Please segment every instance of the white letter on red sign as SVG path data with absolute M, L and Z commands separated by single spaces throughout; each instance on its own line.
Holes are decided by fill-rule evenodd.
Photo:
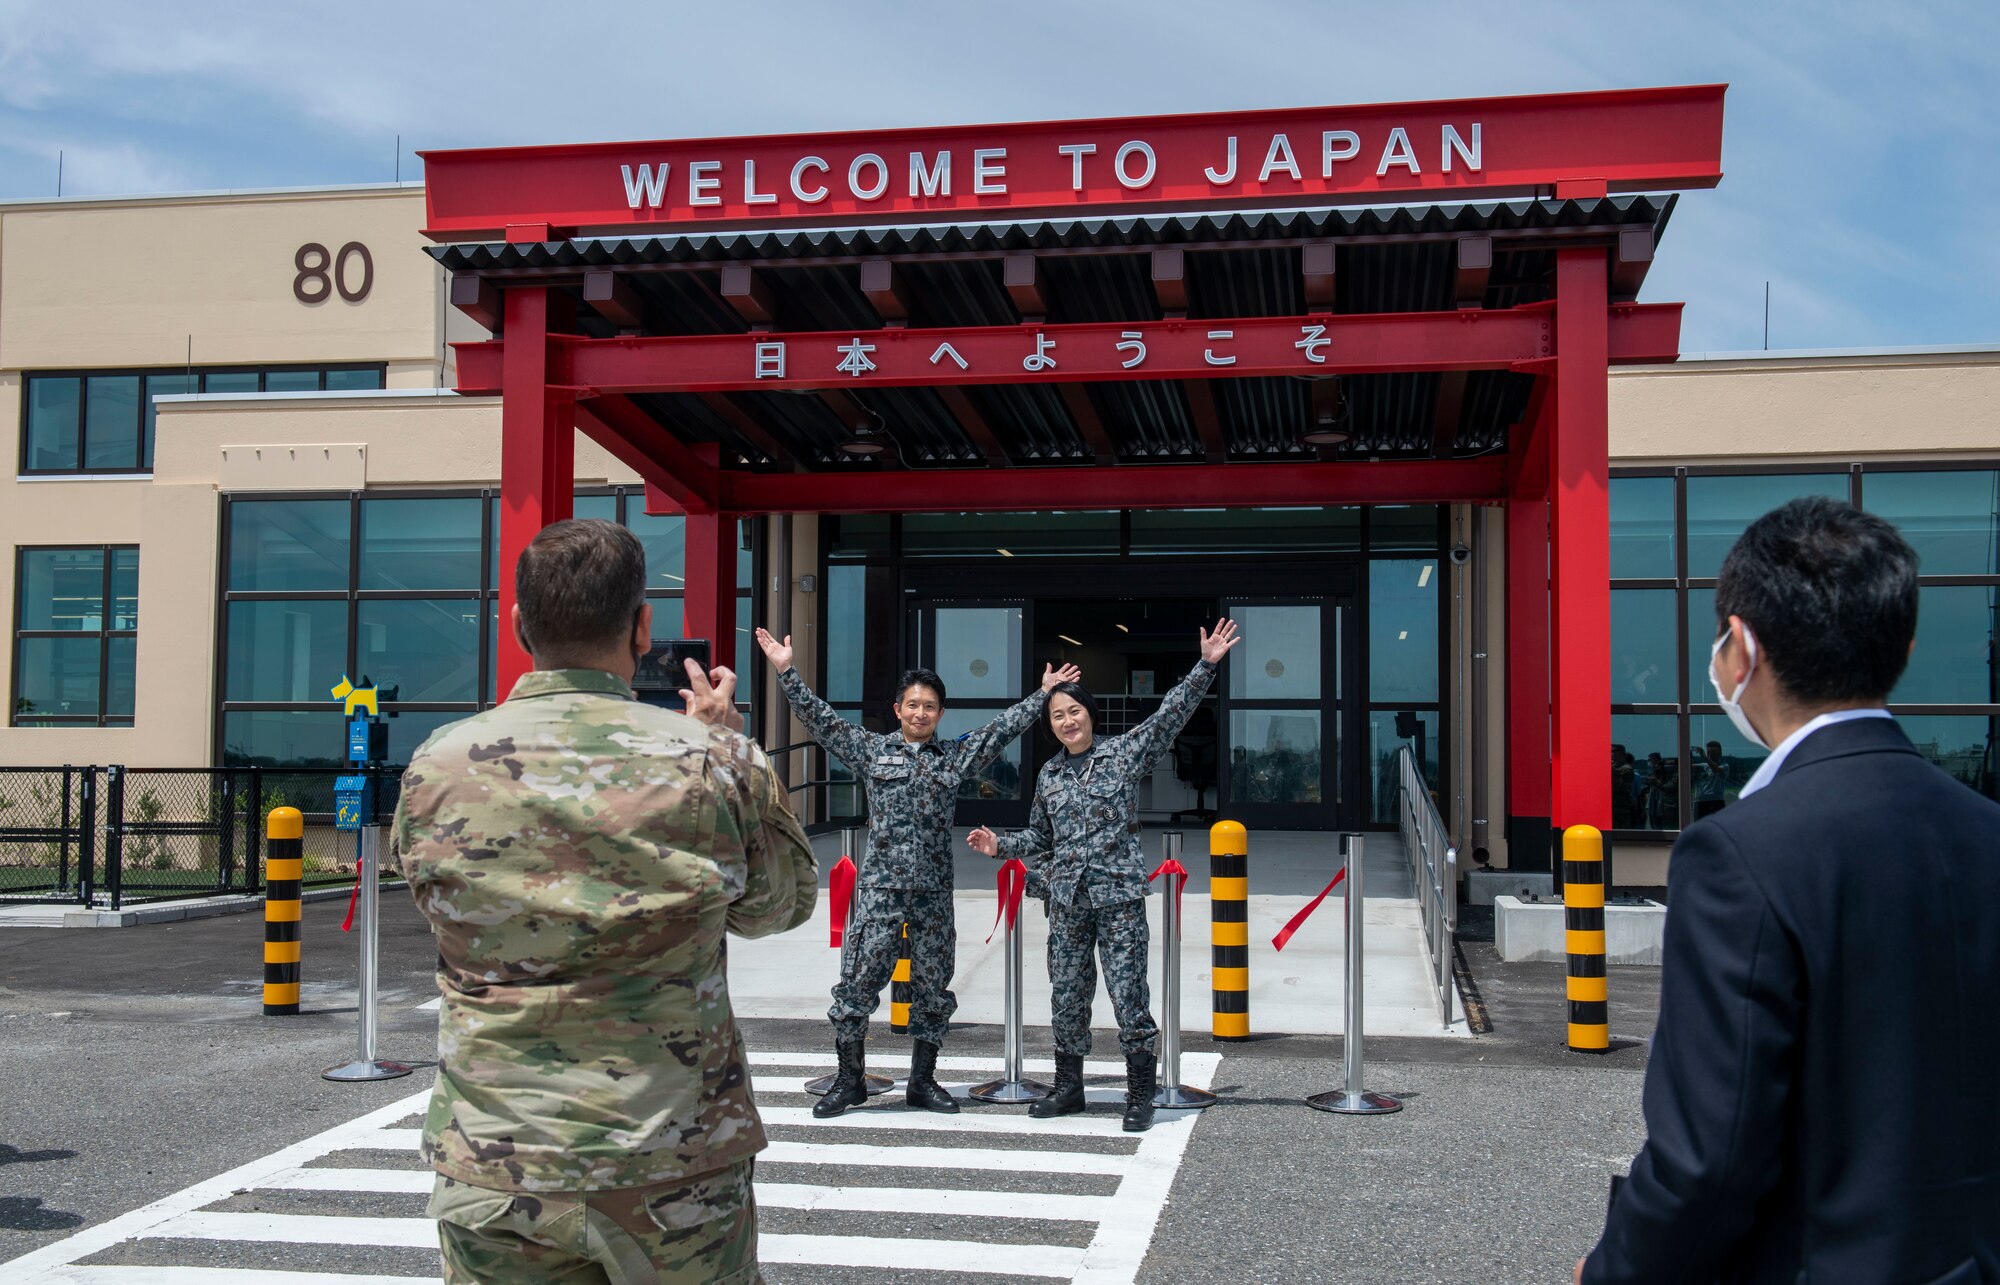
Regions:
M 876 345 L 864 343 L 857 336 L 846 345 L 838 345 L 836 350 L 846 355 L 841 362 L 837 364 L 836 369 L 857 378 L 876 369 L 876 364 L 865 355 L 876 350 Z
M 713 206 L 722 204 L 721 196 L 712 194 L 720 189 L 720 180 L 712 176 L 720 172 L 721 163 L 713 161 L 691 162 L 688 168 L 690 206 Z
M 1259 175 L 1259 183 L 1267 181 L 1276 170 L 1285 169 L 1294 181 L 1301 181 L 1302 177 L 1287 136 L 1284 132 L 1273 135 Z
M 1351 130 L 1324 131 L 1323 138 L 1322 179 L 1332 178 L 1334 162 L 1353 159 L 1359 152 L 1360 142 L 1358 134 Z
M 761 193 L 757 191 L 756 164 L 755 159 L 746 159 L 744 163 L 744 178 L 745 200 L 747 205 L 775 204 L 779 197 L 774 193 Z
M 887 166 L 882 157 L 871 152 L 856 156 L 850 165 L 848 180 L 850 192 L 859 200 L 872 201 L 880 198 L 886 191 L 889 181 Z M 863 188 L 860 178 L 861 170 L 870 166 L 876 170 L 876 181 L 869 187 Z
M 785 356 L 786 350 L 784 342 L 762 342 L 755 345 L 755 379 L 776 378 L 781 379 L 785 377 Z
M 1326 358 L 1319 350 L 1330 345 L 1332 341 L 1324 337 L 1325 325 L 1308 325 L 1300 327 L 1304 338 L 1294 344 L 1295 348 L 1302 350 L 1307 361 L 1316 364 L 1325 364 Z
M 1376 172 L 1377 177 L 1384 176 L 1389 168 L 1396 165 L 1405 166 L 1412 175 L 1421 173 L 1419 164 L 1406 130 L 1402 127 L 1396 127 L 1391 130 Z
M 930 357 L 930 363 L 936 366 L 942 358 L 949 356 L 962 372 L 969 369 L 969 363 L 948 341 L 940 344 Z
M 809 204 L 824 201 L 829 195 L 827 187 L 821 185 L 808 189 L 802 186 L 802 176 L 808 168 L 817 168 L 823 175 L 831 170 L 827 161 L 817 156 L 808 156 L 799 160 L 792 169 L 790 184 L 793 195 L 801 202 Z
M 926 197 L 951 196 L 951 151 L 943 150 L 938 153 L 931 167 L 927 169 L 924 155 L 920 152 L 910 153 L 910 184 L 909 195 L 914 198 L 920 196 Z
M 1237 358 L 1233 356 L 1220 357 L 1211 349 L 1204 348 L 1204 359 L 1207 364 L 1218 366 L 1224 366 L 1236 364 Z M 1211 341 L 1233 339 L 1233 330 L 1227 329 L 1208 331 L 1208 337 Z
M 1058 147 L 1059 153 L 1070 156 L 1073 164 L 1073 191 L 1081 192 L 1084 186 L 1083 175 L 1083 157 L 1097 153 L 1096 144 L 1065 144 Z
M 1054 369 L 1057 365 L 1057 360 L 1048 354 L 1055 345 L 1055 341 L 1046 338 L 1038 331 L 1035 337 L 1036 351 L 1023 359 L 1023 369 L 1032 372 L 1039 372 L 1046 369 Z
M 974 153 L 974 194 L 1006 194 L 1005 171 L 1006 148 L 976 149 Z
M 642 164 L 635 175 L 631 165 L 621 166 L 629 207 L 634 210 L 641 209 L 642 194 L 647 208 L 659 209 L 664 199 L 670 166 L 664 162 L 659 165 L 656 174 L 651 166 Z
M 1444 124 L 1442 143 L 1443 155 L 1442 168 L 1444 172 L 1452 172 L 1454 150 L 1464 160 L 1470 170 L 1477 172 L 1482 169 L 1482 137 L 1481 123 L 1475 121 L 1471 127 L 1471 142 L 1469 150 L 1464 140 L 1452 125 Z
M 1238 162 L 1237 158 L 1238 142 L 1237 136 L 1231 135 L 1227 141 L 1225 169 L 1220 173 L 1213 167 L 1205 168 L 1205 176 L 1212 185 L 1224 185 L 1235 181 Z
M 1130 330 L 1121 331 L 1121 342 L 1114 346 L 1116 350 L 1122 352 L 1129 352 L 1133 355 L 1121 362 L 1122 367 L 1128 369 L 1138 366 L 1145 360 L 1147 352 L 1143 332 Z
M 1146 187 L 1152 182 L 1156 172 L 1156 156 L 1150 145 L 1141 140 L 1133 140 L 1123 144 L 1116 155 L 1114 169 L 1122 186 L 1129 190 L 1136 190 Z M 1141 174 L 1135 177 L 1128 173 L 1126 159 L 1133 155 L 1143 156 L 1145 165 Z

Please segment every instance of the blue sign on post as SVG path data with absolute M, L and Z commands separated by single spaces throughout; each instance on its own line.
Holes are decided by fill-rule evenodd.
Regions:
M 370 725 L 366 717 L 355 717 L 348 722 L 347 757 L 351 763 L 364 763 L 368 761 L 369 753 Z
M 365 816 L 365 798 L 368 778 L 360 775 L 338 776 L 335 783 L 336 797 L 336 829 L 343 831 L 358 831 L 363 828 Z

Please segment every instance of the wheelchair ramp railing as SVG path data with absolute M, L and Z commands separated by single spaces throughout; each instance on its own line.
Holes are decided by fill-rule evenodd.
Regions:
M 1400 826 L 1403 845 L 1411 863 L 1413 887 L 1425 936 L 1427 978 L 1443 1025 L 1449 1030 L 1456 1019 L 1454 961 L 1457 902 L 1457 853 L 1450 844 L 1446 827 L 1421 773 L 1411 747 L 1399 749 Z

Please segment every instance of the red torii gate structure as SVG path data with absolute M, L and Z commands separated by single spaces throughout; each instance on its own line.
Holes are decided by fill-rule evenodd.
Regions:
M 1711 187 L 1720 180 L 1722 85 L 1533 97 L 867 133 L 427 153 L 428 233 L 453 275 L 451 300 L 500 337 L 458 346 L 458 390 L 502 396 L 501 561 L 509 566 L 542 525 L 571 515 L 574 430 L 585 432 L 646 480 L 650 510 L 686 514 L 685 634 L 712 639 L 718 663 L 734 663 L 735 521 L 758 514 L 1394 503 L 1504 504 L 1507 514 L 1507 693 L 1510 838 L 1611 819 L 1607 375 L 1610 364 L 1674 360 L 1682 305 L 1633 303 L 1672 199 L 1635 225 L 1613 194 Z M 1429 378 L 1436 411 L 1416 449 L 1344 451 L 1251 441 L 1248 412 L 1218 415 L 1232 382 L 1308 381 L 1313 414 L 1326 423 L 1344 380 Z M 1442 308 L 1352 311 L 1337 306 L 1336 247 L 1429 241 L 1456 246 Z M 1254 252 L 1297 249 L 1304 307 L 1190 317 L 1190 259 Z M 765 394 L 792 393 L 849 426 L 904 389 L 937 400 L 892 405 L 948 419 L 906 450 L 920 458 L 901 469 L 846 457 Z M 1152 301 L 1054 319 L 1047 285 L 1063 236 L 1149 258 Z M 1268 236 L 1270 224 L 1167 218 L 1161 211 L 1333 210 L 1374 201 L 1453 201 L 1425 212 L 1371 211 L 1366 237 Z M 1101 405 L 1138 383 L 1184 390 L 1187 440 L 1160 453 L 1107 426 Z M 1496 451 L 1461 447 L 1474 379 L 1527 390 Z M 987 311 L 916 287 L 948 242 L 981 260 Z M 1055 393 L 1071 434 L 1054 448 L 991 410 L 1010 388 L 1044 398 Z M 855 301 L 842 309 L 775 281 L 802 263 L 838 267 Z M 1495 280 L 1493 238 L 1521 238 L 1548 266 L 1524 287 Z M 503 631 L 499 679 L 503 693 L 530 662 Z M 939 324 L 942 318 L 997 313 L 1006 324 Z M 501 575 L 501 613 L 511 610 L 512 576 Z

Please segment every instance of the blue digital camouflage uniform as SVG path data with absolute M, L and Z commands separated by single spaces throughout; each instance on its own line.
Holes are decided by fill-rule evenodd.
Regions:
M 504 705 L 440 729 L 413 754 L 392 828 L 394 850 L 438 942 L 440 1071 L 424 1125 L 424 1154 L 440 1177 L 433 1197 L 448 1281 L 517 1282 L 579 1278 L 749 1283 L 758 1279 L 751 1160 L 765 1143 L 726 986 L 725 932 L 758 937 L 803 924 L 817 900 L 817 874 L 809 845 L 762 750 L 742 735 L 635 701 L 622 681 L 598 670 L 535 671 L 521 678 Z
M 839 1041 L 861 1040 L 898 959 L 902 924 L 909 924 L 911 968 L 910 1034 L 917 1040 L 941 1045 L 958 1002 L 948 986 L 955 967 L 956 936 L 953 903 L 952 828 L 961 784 L 994 762 L 1007 745 L 1038 721 L 1047 697 L 1038 690 L 986 725 L 956 740 L 910 743 L 899 733 L 877 734 L 847 720 L 813 694 L 793 667 L 780 674 L 781 689 L 810 736 L 852 770 L 865 789 L 870 828 L 843 943 L 841 980 L 835 985 L 829 1015 Z
M 1136 812 L 1136 790 L 1170 748 L 1209 687 L 1217 667 L 1203 660 L 1164 699 L 1156 712 L 1127 734 L 1095 737 L 1090 749 L 1073 760 L 1059 754 L 1040 768 L 1029 826 L 1000 837 L 998 855 L 1031 861 L 1029 891 L 1047 899 L 1050 922 L 1048 965 L 1052 987 L 1054 1044 L 1058 1053 L 1082 1056 L 1091 1051 L 1090 1014 L 1096 987 L 1095 947 L 1119 1024 L 1121 1047 L 1127 1055 L 1152 1049 L 1158 1030 L 1149 1008 L 1148 964 L 1149 936 L 1145 907 L 1148 882 Z

